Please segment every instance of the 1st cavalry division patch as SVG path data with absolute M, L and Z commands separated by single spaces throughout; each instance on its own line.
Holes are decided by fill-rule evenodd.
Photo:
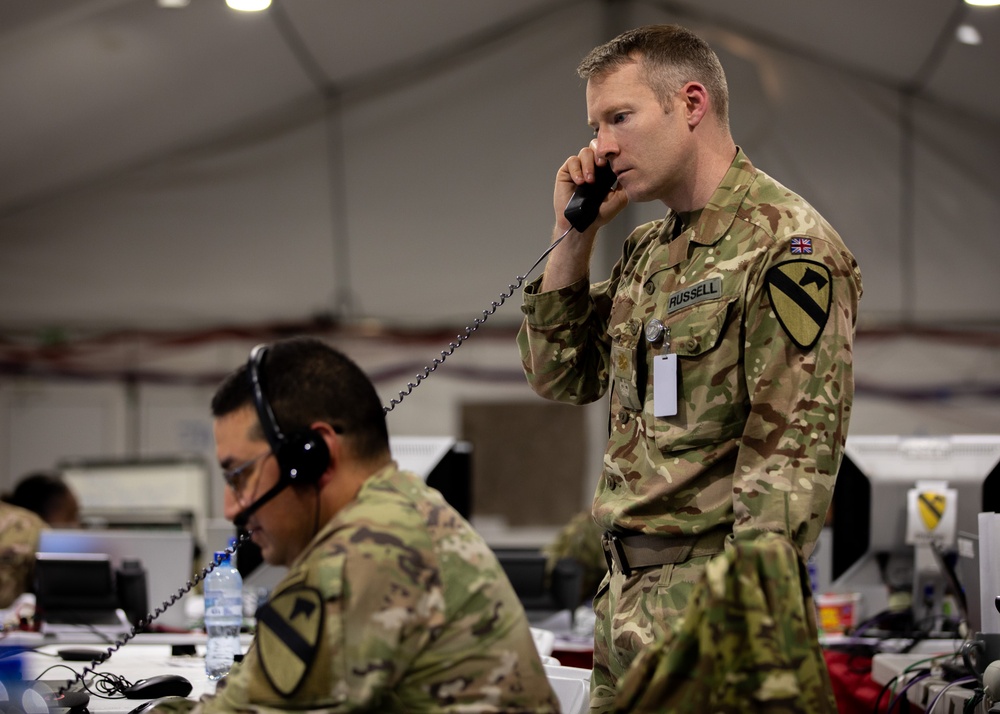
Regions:
M 947 504 L 947 497 L 945 494 L 936 492 L 931 490 L 923 490 L 918 495 L 918 510 L 921 518 L 928 532 L 933 532 L 939 525 L 945 512 Z
M 263 670 L 274 689 L 286 697 L 294 693 L 306 676 L 315 657 L 323 630 L 324 609 L 321 593 L 313 588 L 297 587 L 285 591 L 276 596 L 258 610 L 258 650 Z
M 831 273 L 825 265 L 809 260 L 792 260 L 774 266 L 767 272 L 766 279 L 768 293 L 774 311 L 781 325 L 794 343 L 802 349 L 808 350 L 815 344 L 825 325 L 829 315 L 832 294 Z

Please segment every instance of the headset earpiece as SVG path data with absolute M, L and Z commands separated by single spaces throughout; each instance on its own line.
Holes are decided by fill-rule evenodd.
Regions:
M 330 456 L 328 446 L 320 433 L 312 428 L 291 434 L 275 454 L 281 470 L 281 478 L 287 480 L 293 484 L 316 483 L 328 467 Z
M 260 424 L 279 465 L 281 480 L 290 484 L 310 484 L 318 481 L 327 468 L 330 455 L 326 442 L 317 430 L 307 429 L 284 435 L 265 396 L 261 376 L 261 367 L 267 351 L 266 345 L 257 345 L 251 352 L 248 362 L 248 371 L 254 403 Z

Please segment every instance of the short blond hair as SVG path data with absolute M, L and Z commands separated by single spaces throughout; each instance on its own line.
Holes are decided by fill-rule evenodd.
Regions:
M 687 82 L 696 80 L 707 89 L 715 115 L 728 128 L 728 87 L 724 71 L 716 54 L 705 41 L 689 30 L 678 25 L 650 25 L 628 31 L 592 50 L 582 61 L 577 69 L 579 76 L 587 80 L 598 79 L 631 63 L 638 62 L 643 79 L 664 105 L 671 95 Z

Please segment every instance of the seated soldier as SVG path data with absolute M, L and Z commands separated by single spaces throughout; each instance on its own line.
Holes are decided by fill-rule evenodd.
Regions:
M 487 544 L 445 500 L 415 475 L 399 471 L 390 454 L 384 412 L 372 383 L 354 363 L 318 340 L 297 338 L 254 350 L 248 363 L 226 378 L 212 401 L 217 454 L 226 478 L 225 516 L 249 529 L 266 562 L 290 569 L 257 615 L 258 629 L 248 654 L 196 707 L 198 713 L 296 710 L 406 712 L 558 712 L 559 705 L 547 679 L 521 604 Z M 161 710 L 191 706 L 184 700 L 161 704 Z
M 10 503 L 35 513 L 50 526 L 54 528 L 78 528 L 80 524 L 79 503 L 75 494 L 58 473 L 39 471 L 27 475 L 18 483 L 10 497 L 6 499 Z

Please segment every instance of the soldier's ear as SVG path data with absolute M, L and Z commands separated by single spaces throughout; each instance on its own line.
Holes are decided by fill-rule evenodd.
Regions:
M 329 460 L 325 470 L 318 479 L 318 483 L 322 486 L 329 482 L 335 472 L 344 459 L 346 446 L 342 435 L 337 432 L 332 425 L 325 422 L 317 421 L 310 425 L 311 429 L 316 432 L 325 443 L 329 454 Z
M 689 126 L 693 127 L 698 125 L 702 121 L 709 111 L 710 97 L 705 86 L 698 82 L 689 81 L 681 88 L 680 93 L 683 103 Z

